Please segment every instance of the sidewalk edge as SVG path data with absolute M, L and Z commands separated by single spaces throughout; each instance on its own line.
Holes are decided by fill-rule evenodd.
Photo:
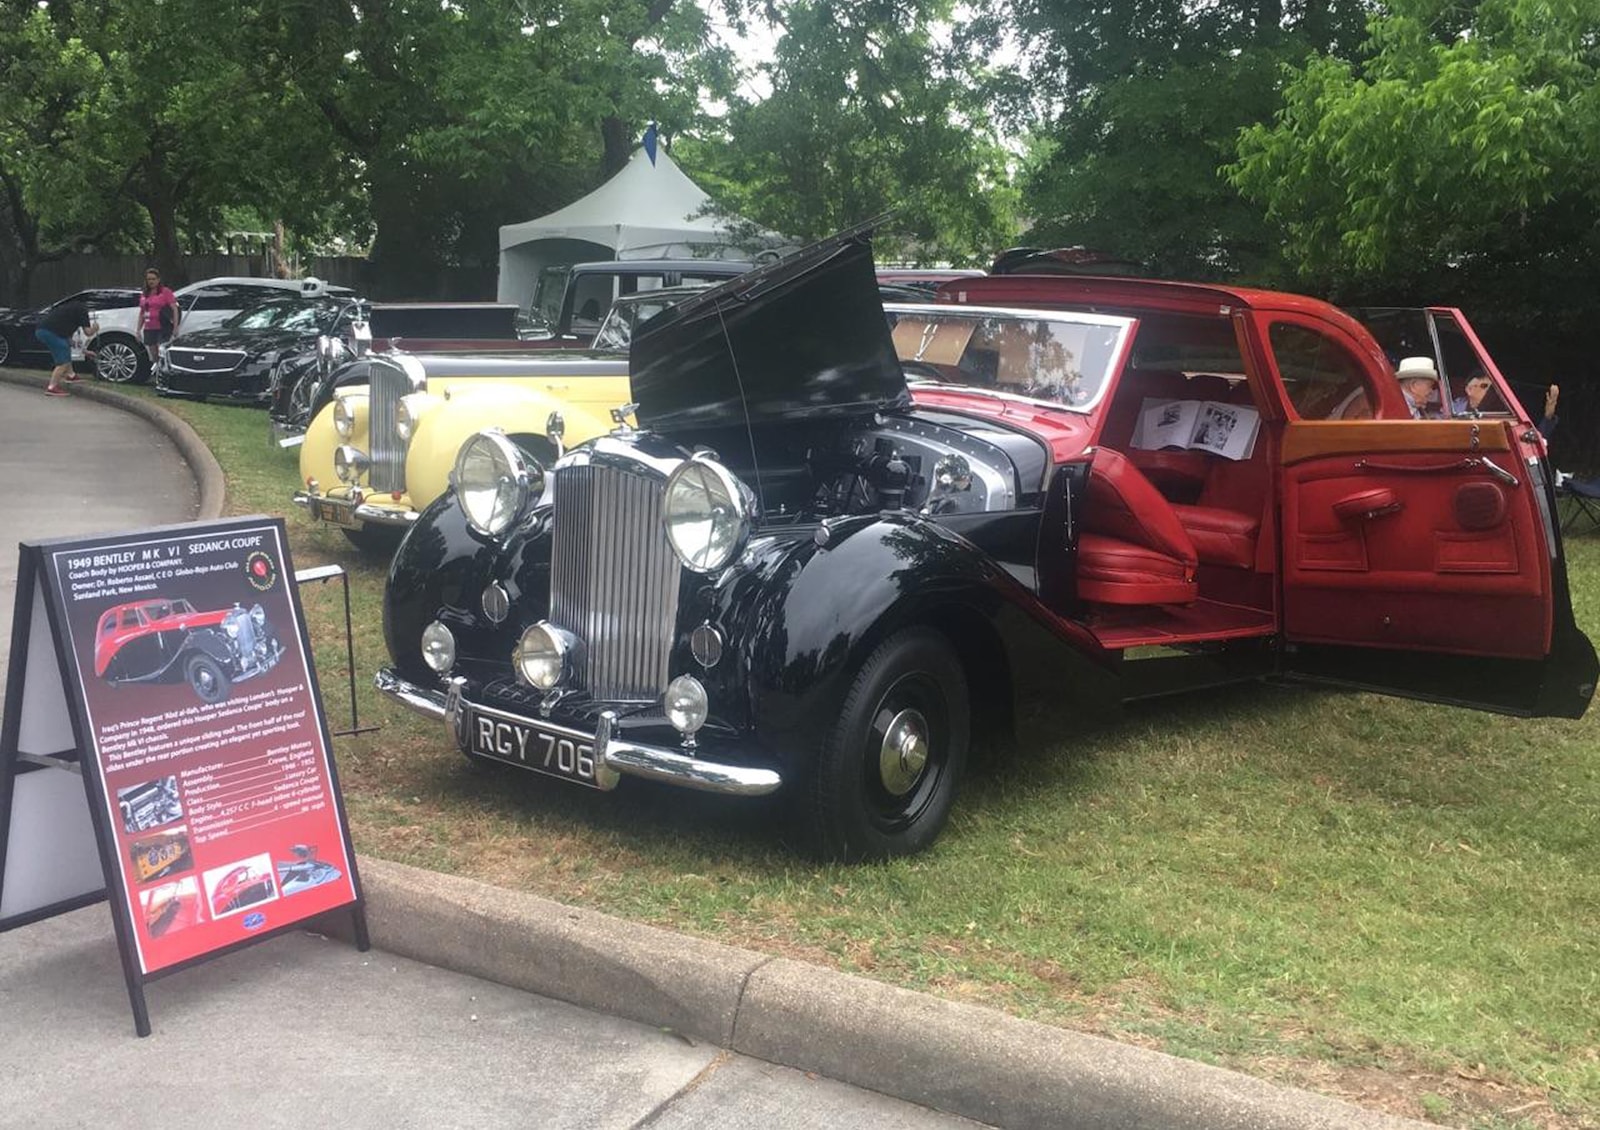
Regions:
M 1009 1130 L 1070 1126 L 1077 1130 L 1168 1130 L 1176 1127 L 1233 1130 L 1419 1130 L 1428 1126 L 1215 1067 L 810 965 L 652 927 L 472 880 L 369 857 L 360 862 L 373 944 L 409 958 L 667 1030 L 779 1065 L 818 1074 Z M 348 916 L 332 915 L 322 925 L 348 937 Z

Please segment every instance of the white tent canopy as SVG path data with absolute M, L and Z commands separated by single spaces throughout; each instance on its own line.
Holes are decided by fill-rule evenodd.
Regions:
M 529 305 L 541 272 L 549 266 L 604 259 L 705 258 L 748 260 L 752 255 L 733 246 L 724 220 L 706 214 L 710 198 L 683 173 L 664 150 L 659 150 L 653 164 L 641 146 L 622 170 L 584 198 L 540 218 L 501 227 L 498 301 Z

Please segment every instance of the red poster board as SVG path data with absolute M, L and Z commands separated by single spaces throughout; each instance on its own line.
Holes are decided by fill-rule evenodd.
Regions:
M 137 1014 L 143 1011 L 137 983 L 341 908 L 353 908 L 364 941 L 358 878 L 282 520 L 247 518 L 23 547 L 4 731 L 0 735 L 0 769 L 76 767 L 81 775 Z M 70 750 L 28 748 L 49 725 L 37 703 L 55 699 L 23 684 L 40 676 L 41 619 L 49 624 L 73 735 Z M 19 790 L 8 770 L 0 794 L 0 880 L 15 886 L 25 865 L 5 854 L 30 848 L 5 835 Z M 34 867 L 49 866 L 49 853 L 33 848 Z M 44 916 L 40 908 L 22 907 L 29 921 Z

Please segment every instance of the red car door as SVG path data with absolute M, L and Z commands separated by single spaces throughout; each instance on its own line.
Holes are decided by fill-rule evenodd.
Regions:
M 1290 674 L 1514 713 L 1578 717 L 1589 704 L 1600 663 L 1572 618 L 1563 552 L 1541 442 L 1513 397 L 1496 416 L 1413 420 L 1377 350 L 1343 328 L 1287 313 L 1256 312 L 1257 330 L 1290 409 L 1280 446 L 1283 668 Z M 1450 385 L 1444 382 L 1431 400 L 1441 414 L 1449 413 Z M 1483 354 L 1483 370 L 1499 376 Z

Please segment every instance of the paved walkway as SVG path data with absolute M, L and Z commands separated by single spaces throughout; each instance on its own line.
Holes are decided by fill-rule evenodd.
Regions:
M 146 986 L 154 1035 L 135 1038 L 108 909 L 99 905 L 0 935 L 0 1130 L 93 1127 L 211 1130 L 218 1125 L 355 1130 L 458 1127 L 623 1130 L 866 1127 L 884 1130 L 971 1130 L 976 1124 L 867 1091 L 685 1040 L 677 1035 L 382 953 L 360 954 L 344 943 L 304 934 L 287 934 Z M 141 419 L 113 408 L 0 384 L 0 651 L 0 677 L 8 647 L 18 541 L 157 525 L 194 518 L 198 496 L 187 466 L 168 441 Z
M 74 397 L 54 398 L 30 388 L 0 382 L 0 572 L 0 687 L 3 682 L 9 648 L 19 541 L 102 533 L 193 520 L 198 512 L 198 491 L 189 467 L 169 439 L 143 419 L 110 407 Z
M 687 1041 L 675 1035 L 375 951 L 362 955 L 344 943 L 304 934 L 286 934 L 147 986 L 153 1035 L 135 1038 L 107 909 L 98 905 L 0 936 L 0 1130 L 74 1127 L 179 1130 L 233 1126 L 367 1130 L 457 1127 L 598 1130 L 733 1130 L 859 1127 L 877 1130 L 972 1130 L 976 1124 L 849 1086 Z

